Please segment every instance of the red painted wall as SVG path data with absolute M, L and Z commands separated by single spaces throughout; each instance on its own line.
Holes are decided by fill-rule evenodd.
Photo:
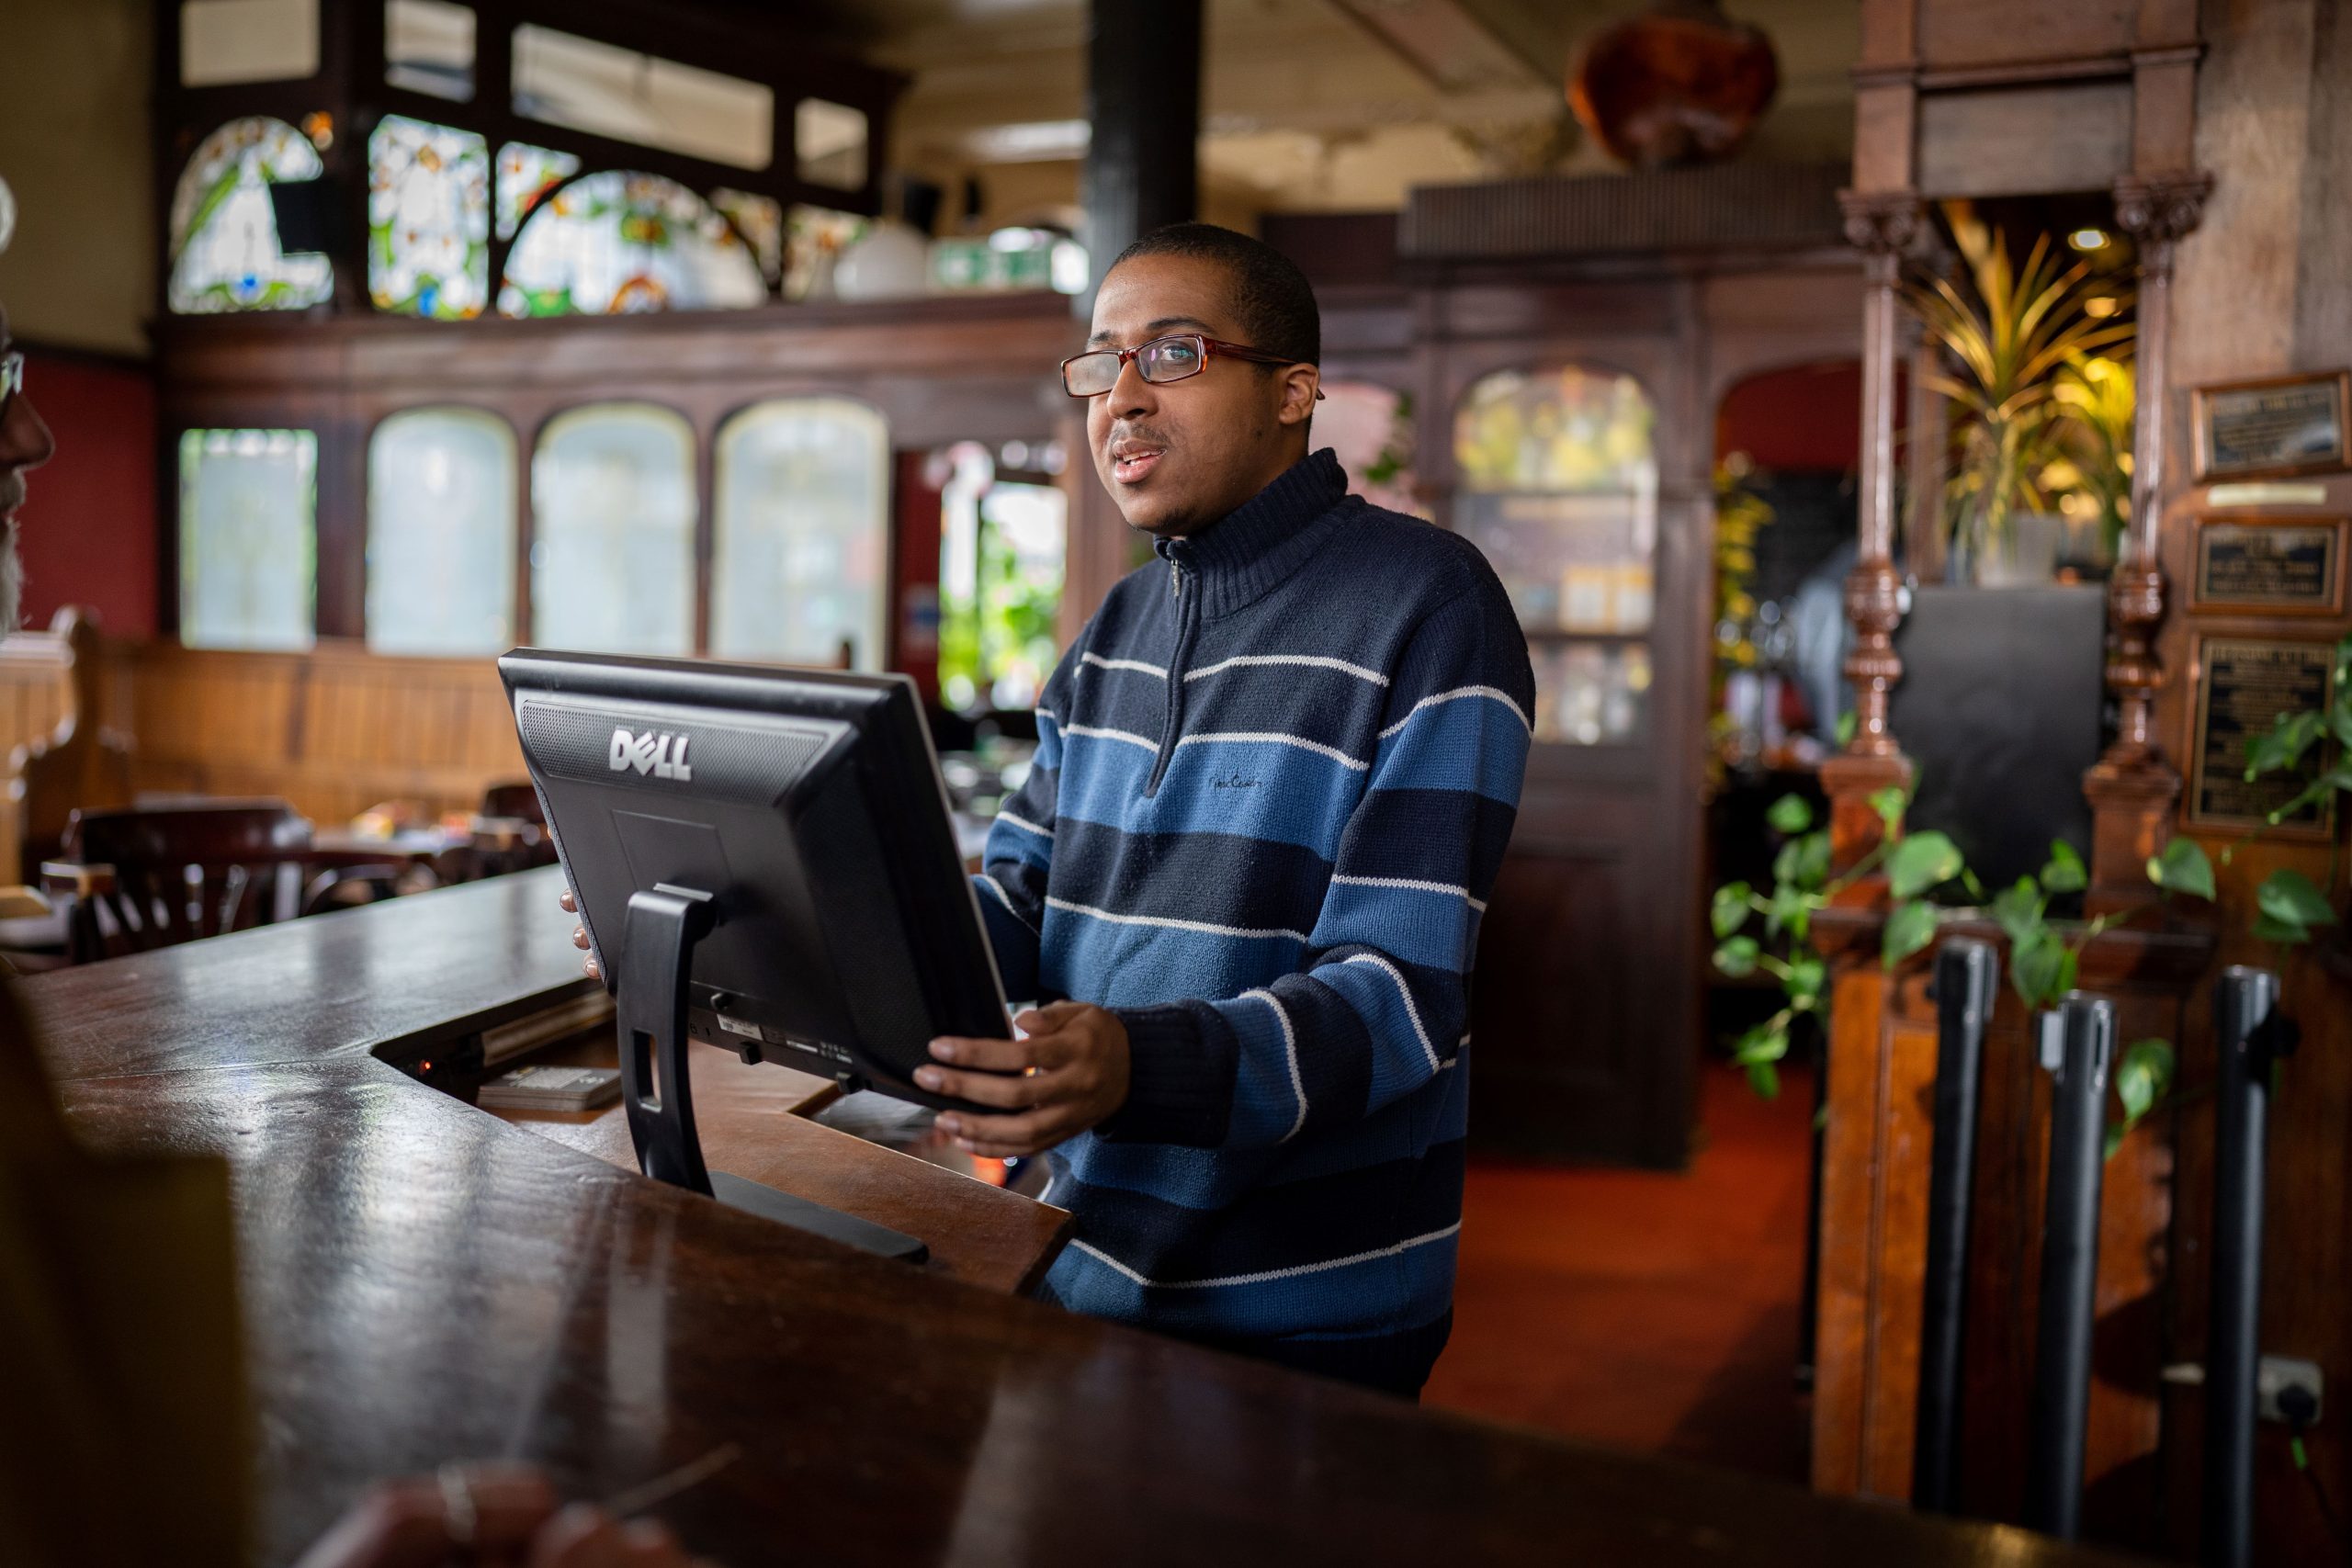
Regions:
M 1858 466 L 1860 411 L 1860 367 L 1856 361 L 1769 371 L 1736 384 L 1724 397 L 1718 409 L 1715 449 L 1719 458 L 1744 451 L 1759 468 L 1788 471 L 1849 471 Z M 1898 424 L 1902 403 L 1898 386 Z
M 19 514 L 19 547 L 26 569 L 25 617 L 28 626 L 45 627 L 57 609 L 71 603 L 96 609 L 101 627 L 114 637 L 146 638 L 155 635 L 157 582 L 156 402 L 153 378 L 144 368 L 28 348 L 26 393 L 55 435 L 56 456 L 28 478 L 27 502 Z

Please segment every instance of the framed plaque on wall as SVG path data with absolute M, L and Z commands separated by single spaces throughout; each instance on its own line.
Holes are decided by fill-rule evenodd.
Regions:
M 2245 775 L 2246 747 L 2254 737 L 2269 732 L 2279 715 L 2326 706 L 2333 697 L 2334 641 L 2200 636 L 2194 646 L 2194 734 L 2187 802 L 2188 820 L 2199 825 L 2247 829 L 2266 823 L 2268 813 L 2295 796 L 2308 780 L 2304 772 L 2270 773 L 2248 782 Z M 2270 829 L 2275 836 L 2328 839 L 2333 835 L 2332 794 Z
M 2347 468 L 2347 405 L 2352 403 L 2352 373 L 2301 374 L 2201 387 L 2194 391 L 2192 423 L 2198 480 L 2203 481 L 2266 475 L 2289 475 Z
M 2345 551 L 2347 520 L 2342 517 L 2204 516 L 2197 520 L 2189 602 L 2191 612 L 2244 612 L 2273 615 L 2341 615 L 2345 606 Z

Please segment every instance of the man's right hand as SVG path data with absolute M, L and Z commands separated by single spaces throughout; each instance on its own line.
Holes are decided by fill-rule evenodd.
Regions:
M 576 924 L 572 935 L 573 945 L 584 952 L 591 950 L 591 942 L 584 923 Z M 576 914 L 579 910 L 571 890 L 565 888 L 560 896 L 560 901 L 565 912 Z M 593 954 L 583 961 L 583 971 L 589 977 L 601 979 L 601 971 Z

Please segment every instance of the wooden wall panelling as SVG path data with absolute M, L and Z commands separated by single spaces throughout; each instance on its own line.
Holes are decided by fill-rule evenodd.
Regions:
M 134 746 L 133 781 L 141 792 L 281 797 L 321 824 L 338 824 L 382 800 L 412 799 L 430 813 L 475 809 L 486 786 L 526 776 L 503 692 L 491 660 L 413 659 L 373 655 L 350 643 L 327 643 L 308 653 L 266 654 L 186 649 L 164 644 L 119 649 Z
M 2023 66 L 2122 54 L 2135 43 L 2141 0 L 2077 0 L 2073 4 L 2053 6 L 2041 0 L 1917 0 L 1917 49 L 1922 63 L 1945 69 L 2002 65 Z
M 2090 84 L 2031 85 L 1975 92 L 1924 95 L 1918 105 L 1917 189 L 1929 198 L 2107 190 L 2130 167 L 2133 126 L 2133 91 L 2129 79 Z

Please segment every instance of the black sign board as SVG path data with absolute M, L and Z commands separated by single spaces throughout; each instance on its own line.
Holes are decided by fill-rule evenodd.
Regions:
M 2209 480 L 2256 475 L 2284 475 L 2346 468 L 2346 404 L 2352 398 L 2352 375 L 2340 371 L 2318 376 L 2304 375 L 2199 388 L 2195 391 L 2193 427 L 2199 479 Z
M 2270 773 L 2250 782 L 2245 778 L 2246 747 L 2253 737 L 2269 732 L 2279 715 L 2324 707 L 2331 698 L 2334 646 L 2328 642 L 2210 637 L 2201 640 L 2196 659 L 2199 674 L 2195 699 L 2195 739 L 2188 814 L 2192 821 L 2220 826 L 2254 827 L 2299 792 L 2305 781 L 2300 774 Z M 2330 807 L 2317 803 L 2281 821 L 2277 831 L 2325 836 L 2333 830 Z
M 2333 615 L 2342 612 L 2342 562 L 2346 519 L 2208 519 L 2199 522 L 2191 606 L 2193 610 L 2244 609 L 2272 613 Z

